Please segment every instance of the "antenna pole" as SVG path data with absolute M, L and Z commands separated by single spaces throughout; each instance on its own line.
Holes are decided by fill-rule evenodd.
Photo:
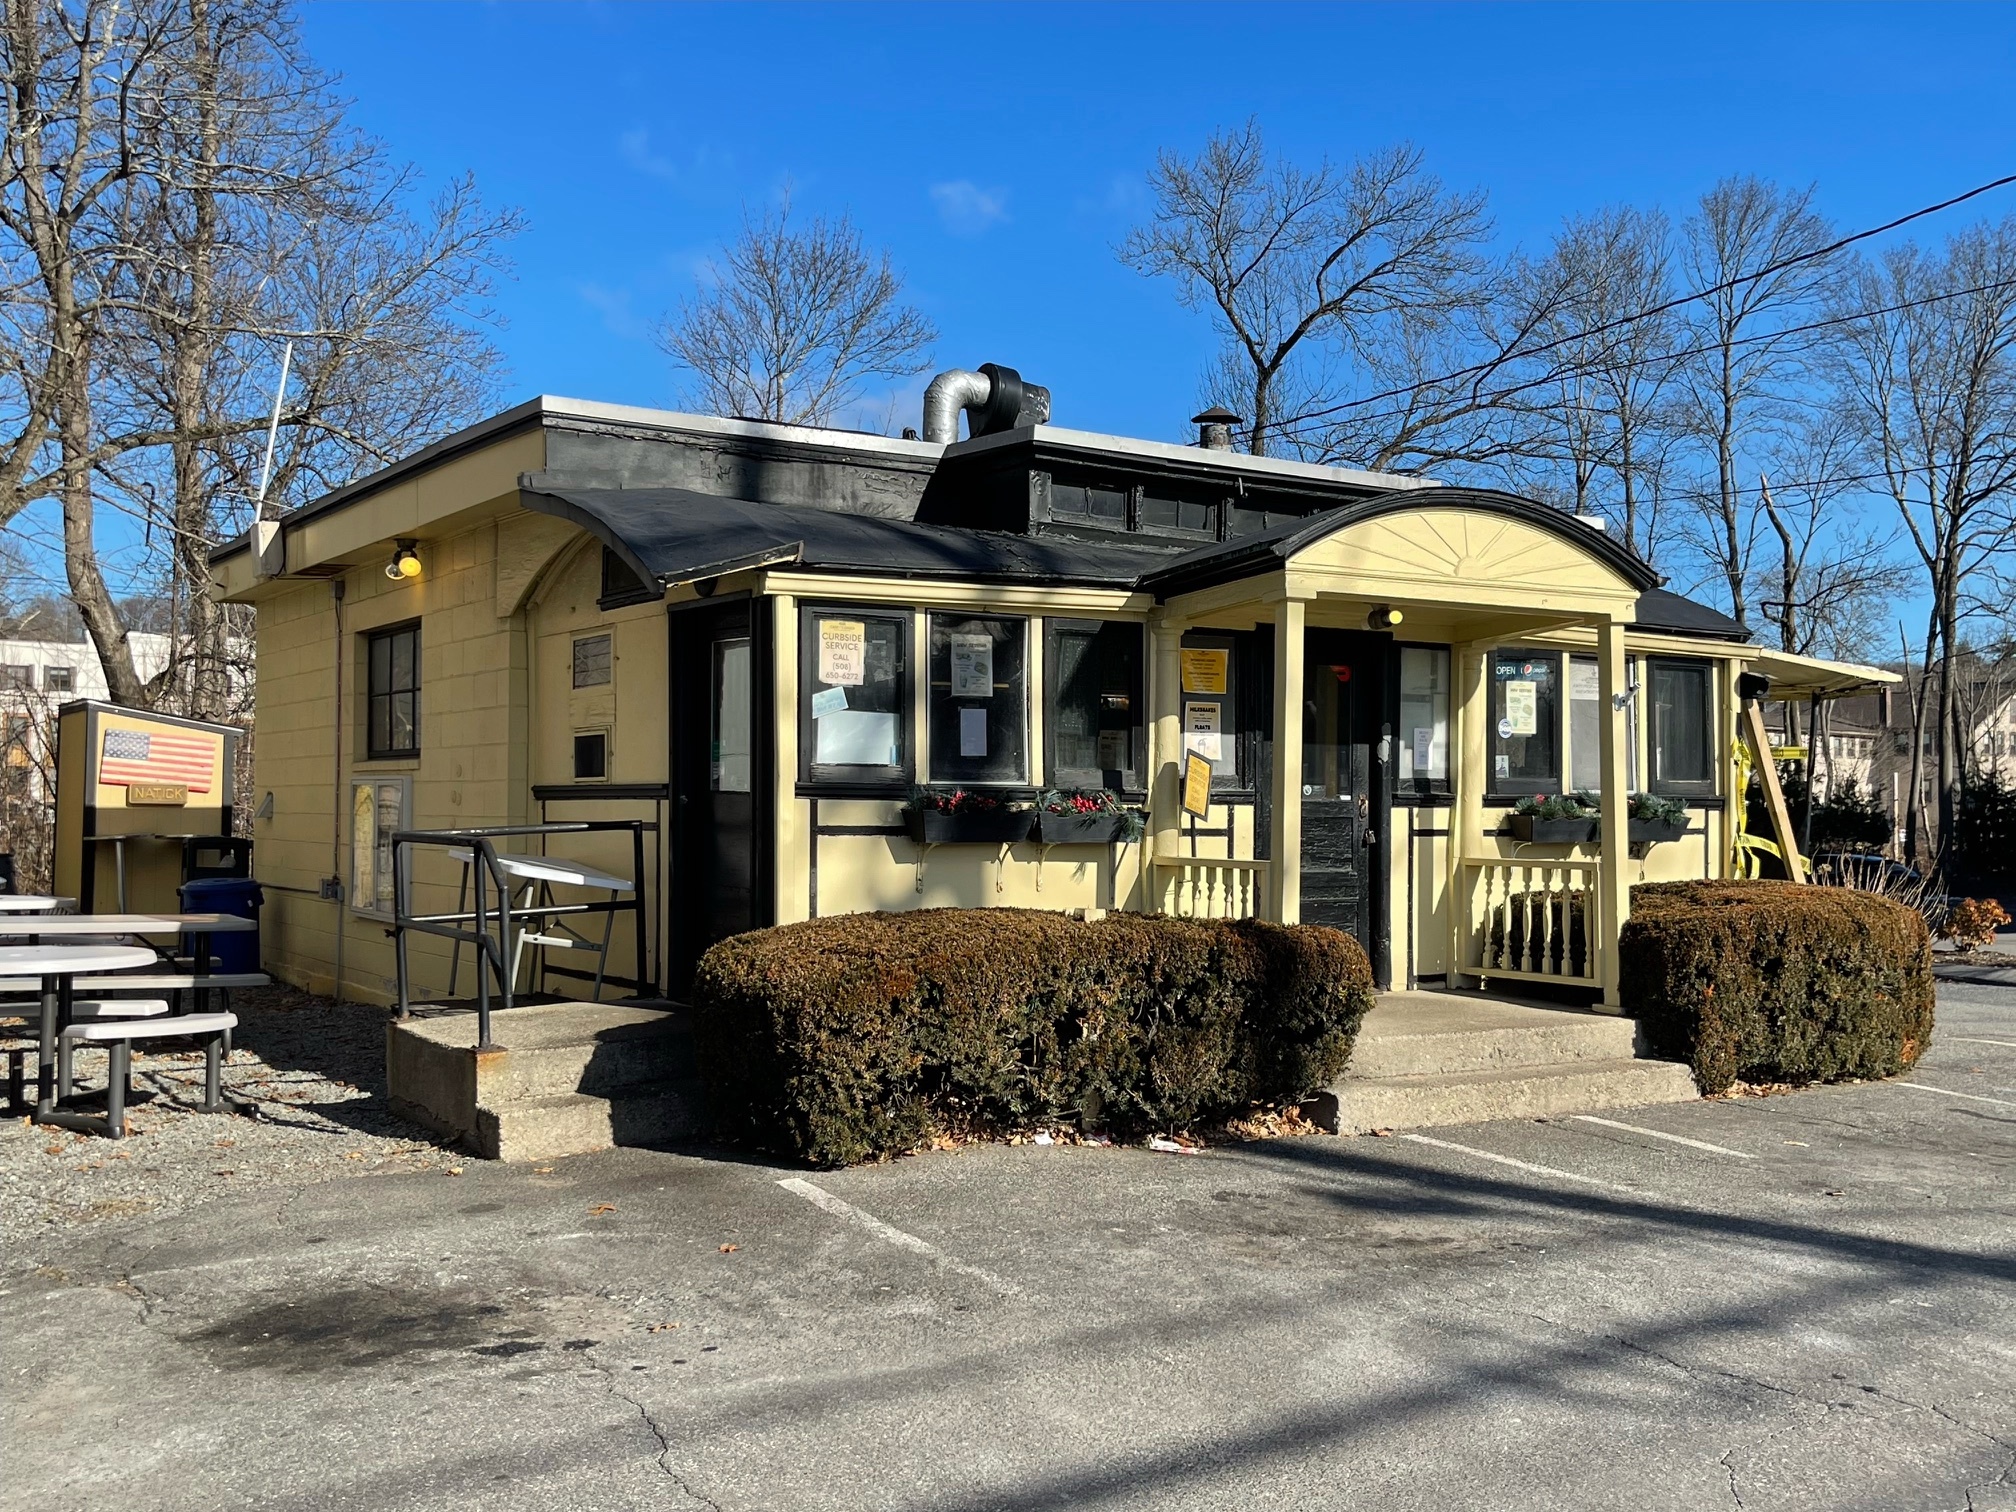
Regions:
M 285 343 L 281 373 L 276 391 L 255 505 L 254 520 L 261 519 L 277 440 L 277 431 L 291 364 L 292 338 Z

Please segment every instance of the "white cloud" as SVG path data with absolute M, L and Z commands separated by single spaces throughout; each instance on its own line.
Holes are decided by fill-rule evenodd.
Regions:
M 1005 222 L 1010 218 L 1007 209 L 1007 190 L 1000 188 L 983 189 L 969 179 L 932 184 L 930 191 L 931 197 L 947 230 L 958 236 L 978 236 L 996 224 Z
M 624 161 L 637 170 L 650 176 L 668 180 L 676 179 L 679 175 L 676 165 L 668 158 L 653 150 L 650 131 L 640 127 L 622 133 L 619 139 L 619 148 Z

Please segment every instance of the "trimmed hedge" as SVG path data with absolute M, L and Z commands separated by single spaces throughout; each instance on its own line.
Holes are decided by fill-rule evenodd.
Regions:
M 1178 1128 L 1261 1101 L 1303 1097 L 1340 1076 L 1373 993 L 1369 965 L 1356 940 L 1331 928 L 1113 914 L 1091 923 L 1044 911 L 940 909 L 832 917 L 735 936 L 711 947 L 698 966 L 694 989 L 702 1062 L 730 1124 L 744 1116 L 757 1142 L 818 1165 L 835 1166 L 904 1153 L 944 1129 L 1025 1127 L 1039 1121 L 1076 1120 L 1091 1111 L 1116 1131 Z
M 1896 1075 L 1914 1064 L 1930 1043 L 1934 1014 L 1929 933 L 1920 914 L 1892 900 L 1850 889 L 1768 881 L 1696 881 L 1637 885 L 1620 943 L 1624 1007 L 1640 1021 L 1651 1054 L 1689 1063 L 1704 1094 L 1725 1092 L 1734 1081 L 1806 1083 Z

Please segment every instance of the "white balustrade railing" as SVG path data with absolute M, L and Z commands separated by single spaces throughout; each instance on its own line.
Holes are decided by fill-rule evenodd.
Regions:
M 1156 912 L 1182 917 L 1228 919 L 1259 917 L 1263 911 L 1267 861 L 1193 857 L 1163 857 L 1154 861 L 1154 903 Z
M 1601 862 L 1484 858 L 1464 860 L 1459 919 L 1467 921 L 1461 970 L 1482 980 L 1503 979 L 1550 982 L 1596 987 L 1601 985 L 1600 953 L 1605 949 L 1598 904 Z

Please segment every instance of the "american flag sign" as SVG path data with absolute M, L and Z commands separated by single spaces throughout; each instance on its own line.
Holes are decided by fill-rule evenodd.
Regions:
M 99 781 L 107 785 L 130 786 L 136 784 L 181 784 L 194 793 L 210 792 L 218 751 L 217 737 L 194 734 L 174 734 L 126 729 L 113 729 L 104 731 Z

